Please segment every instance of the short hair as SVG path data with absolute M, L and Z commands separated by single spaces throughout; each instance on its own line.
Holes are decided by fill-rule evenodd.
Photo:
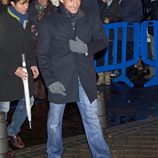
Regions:
M 8 0 L 8 5 L 11 5 L 11 2 L 14 2 L 15 4 L 20 1 L 22 0 Z M 24 2 L 27 2 L 29 0 L 24 0 Z

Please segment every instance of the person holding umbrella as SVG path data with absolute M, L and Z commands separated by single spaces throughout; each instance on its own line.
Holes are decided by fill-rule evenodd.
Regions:
M 35 56 L 33 52 L 33 46 L 31 30 L 31 25 L 28 20 L 28 16 L 27 12 L 29 4 L 29 0 L 9 0 L 8 6 L 0 15 L 0 73 L 0 111 L 4 112 L 6 115 L 10 108 L 10 102 L 13 101 L 18 100 L 18 103 L 14 112 L 11 123 L 8 126 L 8 138 L 14 147 L 19 148 L 24 148 L 24 143 L 18 135 L 21 127 L 25 120 L 27 115 L 26 112 L 24 94 L 23 82 L 21 81 L 28 79 L 29 86 L 30 98 L 32 96 L 34 91 L 33 84 L 33 79 L 37 78 L 39 74 L 38 70 Z M 27 73 L 22 66 L 22 56 L 23 52 L 25 54 Z M 33 104 L 33 100 L 31 98 L 32 102 Z

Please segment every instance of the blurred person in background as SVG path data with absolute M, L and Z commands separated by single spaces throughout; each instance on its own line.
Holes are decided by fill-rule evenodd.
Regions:
M 119 22 L 121 19 L 121 8 L 119 2 L 119 0 L 98 0 L 99 9 L 100 13 L 100 17 L 103 23 L 103 24 L 107 24 L 115 22 Z M 106 71 L 108 72 L 104 72 L 98 73 L 98 78 L 97 85 L 105 84 L 106 85 L 111 85 L 111 76 L 114 77 L 116 77 L 111 75 L 114 74 L 118 73 L 118 71 L 117 71 L 113 73 L 110 71 Z M 108 41 L 108 48 L 106 49 L 109 49 L 109 64 L 111 64 L 113 57 L 113 52 L 112 54 L 113 48 L 113 42 L 114 34 L 112 30 L 110 30 L 110 33 Z M 97 57 L 98 63 L 102 64 L 104 63 L 104 59 L 105 51 L 107 50 L 103 50 L 103 51 L 97 54 Z
M 34 46 L 34 50 L 36 50 L 36 46 L 38 34 L 38 29 L 40 21 L 49 14 L 51 13 L 51 11 L 55 10 L 56 7 L 52 4 L 56 2 L 58 2 L 53 0 L 53 2 L 49 0 L 33 0 L 30 4 L 28 12 L 29 13 L 29 17 L 31 21 L 31 25 L 33 36 Z M 43 79 L 41 75 L 39 75 L 34 81 L 35 91 L 34 95 L 35 99 L 35 104 L 45 100 L 47 100 L 47 92 Z

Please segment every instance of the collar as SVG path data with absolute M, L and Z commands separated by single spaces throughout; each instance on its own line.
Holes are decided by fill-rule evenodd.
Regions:
M 66 17 L 72 19 L 76 19 L 77 20 L 81 18 L 85 15 L 83 11 L 79 8 L 78 12 L 75 14 L 70 13 L 63 5 L 62 3 L 59 7 L 59 12 L 65 16 Z
M 110 6 L 113 1 L 114 0 L 108 0 L 107 2 L 107 6 Z
M 27 20 L 28 18 L 28 14 L 26 13 L 27 14 L 22 14 L 15 10 L 12 6 L 8 6 L 8 12 L 11 16 L 15 18 L 19 21 L 21 20 L 19 19 L 23 19 Z

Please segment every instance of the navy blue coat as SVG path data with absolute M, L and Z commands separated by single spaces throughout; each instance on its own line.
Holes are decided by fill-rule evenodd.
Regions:
M 56 11 L 46 17 L 41 23 L 39 31 L 39 37 L 37 47 L 37 55 L 39 66 L 47 87 L 52 83 L 56 81 L 63 83 L 66 89 L 67 96 L 63 96 L 58 94 L 52 94 L 48 91 L 48 96 L 50 101 L 56 103 L 65 103 L 79 101 L 79 93 L 78 78 L 79 78 L 88 97 L 91 102 L 96 98 L 96 77 L 95 70 L 93 64 L 93 55 L 106 47 L 105 35 L 103 27 L 98 15 L 92 12 L 85 12 L 81 11 L 82 15 L 76 22 L 76 30 L 73 30 L 72 26 L 68 17 L 66 16 L 64 11 L 60 8 Z M 88 56 L 82 55 L 77 54 L 72 52 L 69 47 L 69 39 L 75 39 L 76 35 L 88 45 L 89 54 Z
M 28 69 L 29 74 L 30 94 L 33 94 L 33 83 L 32 74 L 30 68 L 31 66 L 36 65 L 36 60 L 34 55 L 33 54 L 33 47 L 31 30 L 31 26 L 29 23 L 26 27 L 26 29 L 23 29 L 22 25 L 14 18 L 9 15 L 5 10 L 4 12 L 0 14 L 0 101 L 12 101 L 17 100 L 21 98 L 23 98 L 24 94 L 22 79 L 15 75 L 15 73 L 16 69 L 20 66 L 22 66 L 22 63 L 21 54 L 24 53 L 26 54 L 26 58 Z

